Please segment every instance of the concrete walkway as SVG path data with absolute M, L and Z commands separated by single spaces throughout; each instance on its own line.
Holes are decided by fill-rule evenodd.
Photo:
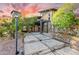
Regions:
M 47 33 L 41 34 L 38 32 L 34 32 L 32 33 L 27 33 L 25 38 L 24 39 L 24 51 L 25 55 L 74 55 L 72 54 L 76 55 L 74 54 L 79 54 L 79 52 L 75 50 L 70 48 L 71 47 L 66 46 L 66 44 L 64 43 L 51 38 L 52 37 L 48 36 L 50 34 Z

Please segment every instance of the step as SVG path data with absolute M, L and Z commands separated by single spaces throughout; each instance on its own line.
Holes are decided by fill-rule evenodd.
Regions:
M 79 55 L 79 51 L 76 50 L 69 47 L 64 47 L 66 48 L 63 48 L 54 52 L 56 53 L 54 54 L 59 55 Z
M 34 42 L 32 43 L 27 43 L 24 45 L 25 53 L 26 55 L 30 55 L 38 53 L 40 53 L 40 52 L 45 50 L 49 48 L 47 47 L 43 44 L 40 42 Z
M 33 32 L 30 34 L 35 35 L 39 35 L 41 33 L 39 32 Z
M 44 33 L 42 34 L 51 38 L 54 36 L 50 33 Z
M 51 40 L 45 40 L 41 42 L 43 43 L 49 47 L 49 48 L 53 49 L 57 49 L 61 48 L 66 44 L 62 42 L 60 42 L 54 39 L 49 39 Z
M 46 40 L 51 38 L 44 35 L 40 34 L 38 35 L 34 35 L 35 37 L 41 40 Z
M 51 52 L 46 54 L 44 55 L 55 55 L 55 54 Z
M 29 35 L 24 38 L 24 42 L 27 43 L 28 42 L 29 43 L 39 41 L 39 40 L 32 35 Z
M 47 49 L 39 53 L 39 55 L 44 55 L 50 53 L 52 51 L 49 49 Z

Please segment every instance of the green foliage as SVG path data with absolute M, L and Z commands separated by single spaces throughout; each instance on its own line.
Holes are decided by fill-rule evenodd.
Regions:
M 0 27 L 0 37 L 6 36 L 5 35 L 6 31 L 7 33 L 6 29 L 8 28 L 1 26 Z
M 22 32 L 23 22 L 23 21 L 22 17 L 19 17 L 18 24 L 18 31 L 21 32 Z
M 0 25 L 0 37 L 2 37 L 6 35 L 8 31 L 7 26 L 5 25 L 9 24 L 3 19 L 4 24 Z
M 23 21 L 21 17 L 19 17 L 18 20 L 18 31 L 21 31 L 22 29 Z M 10 27 L 11 27 L 11 30 L 15 31 L 15 19 L 13 19 Z
M 76 25 L 79 25 L 79 19 L 76 19 L 75 21 Z
M 26 27 L 30 27 L 34 26 L 37 19 L 37 17 L 28 17 L 30 18 L 25 18 L 24 23 Z
M 15 29 L 15 19 L 13 19 L 11 24 L 8 26 L 9 32 L 11 35 L 12 36 L 14 37 Z M 20 16 L 18 19 L 18 31 L 19 33 L 23 31 L 21 31 L 22 29 L 23 22 Z
M 0 31 L 0 35 L 1 37 L 4 36 L 5 31 L 6 33 L 7 34 L 14 38 L 15 34 L 15 18 L 14 20 L 13 18 L 11 23 L 9 23 L 5 21 L 4 20 L 4 24 L 2 26 L 1 24 Z M 18 20 L 18 32 L 21 32 L 22 28 L 22 22 L 23 24 L 21 17 L 19 17 Z
M 51 23 L 56 27 L 60 29 L 68 28 L 72 26 L 74 22 L 75 18 L 75 16 L 73 10 L 73 5 L 71 4 L 65 4 L 60 8 L 59 8 L 57 12 L 56 11 L 52 18 Z
M 3 20 L 4 24 L 0 25 L 0 37 L 2 37 L 6 34 L 5 33 L 9 35 L 14 38 L 15 32 L 15 18 L 14 20 L 13 18 L 11 23 L 8 23 L 8 22 L 4 20 L 4 22 Z M 25 18 L 23 21 L 22 17 L 19 17 L 18 20 L 18 32 L 21 33 L 22 33 L 23 24 L 25 24 L 26 27 L 30 27 L 31 29 L 32 25 L 33 27 L 37 19 L 37 17 L 35 17 Z
M 14 38 L 15 34 L 15 19 L 12 19 L 12 22 L 8 23 L 8 22 L 4 20 L 4 22 L 3 20 L 4 24 L 0 25 L 0 37 L 6 36 L 4 35 L 6 34 L 10 35 L 10 37 Z M 27 28 L 29 26 L 31 29 L 32 25 L 33 27 L 37 19 L 37 17 L 34 17 L 26 18 L 23 20 L 21 16 L 18 18 L 18 32 L 22 34 L 23 35 L 22 29 L 23 27 L 23 23 Z

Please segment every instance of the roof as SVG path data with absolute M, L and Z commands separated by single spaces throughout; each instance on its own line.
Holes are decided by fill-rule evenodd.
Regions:
M 14 12 L 19 13 L 21 13 L 15 10 L 14 10 L 10 12 L 12 13 L 11 14 Z
M 60 8 L 61 5 L 62 7 L 63 3 L 52 3 L 52 4 L 46 7 L 44 7 L 38 11 L 41 13 L 42 12 L 53 10 L 55 11 L 59 8 Z
M 55 11 L 63 5 L 63 3 L 53 3 L 52 6 L 46 7 L 48 8 L 44 8 L 38 11 L 41 13 L 42 12 L 51 11 L 49 10 L 54 10 Z M 78 8 L 79 8 L 79 3 L 73 3 L 74 5 L 74 10 Z
M 57 8 L 46 8 L 48 9 L 44 9 L 37 11 L 41 13 L 43 12 L 52 11 L 50 10 L 57 11 Z

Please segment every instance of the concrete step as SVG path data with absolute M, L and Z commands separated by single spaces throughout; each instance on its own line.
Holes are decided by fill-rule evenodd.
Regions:
M 39 55 L 44 55 L 50 53 L 52 51 L 50 49 L 46 49 L 46 50 L 40 52 Z
M 42 34 L 51 38 L 53 37 L 52 33 L 44 33 Z
M 50 40 L 46 40 L 42 41 L 43 43 L 53 50 L 54 49 L 58 49 L 64 47 L 65 43 L 61 42 L 58 41 L 53 39 L 48 39 Z
M 35 35 L 39 35 L 41 33 L 39 32 L 33 32 L 30 34 Z
M 44 55 L 55 55 L 55 54 L 51 52 L 46 54 Z
M 51 38 L 44 35 L 40 34 L 38 35 L 34 35 L 35 37 L 41 40 L 46 40 Z
M 48 49 L 48 47 L 47 47 L 43 44 L 40 42 L 34 42 L 32 43 L 26 43 L 24 46 L 26 56 L 27 55 L 37 54 Z
M 24 38 L 24 43 L 29 43 L 39 41 L 39 40 L 32 35 L 29 35 Z
M 54 53 L 52 51 L 54 51 L 55 49 L 60 49 L 61 48 L 64 47 L 65 43 L 58 41 L 54 39 L 51 39 L 49 36 L 44 35 L 37 32 L 37 33 L 27 33 L 25 38 L 24 38 L 24 52 L 26 55 L 54 55 Z M 55 53 L 60 54 L 58 52 Z M 53 50 L 51 51 L 51 50 Z M 41 41 L 40 40 L 41 40 Z
M 55 53 L 57 55 L 79 55 L 79 51 L 76 50 L 69 47 L 66 47 L 59 50 L 56 50 Z

